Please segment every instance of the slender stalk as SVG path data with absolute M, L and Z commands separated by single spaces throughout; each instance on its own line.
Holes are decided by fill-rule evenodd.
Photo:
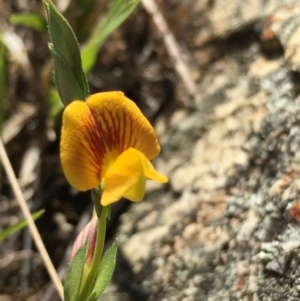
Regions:
M 84 301 L 88 298 L 97 276 L 98 269 L 102 256 L 104 247 L 106 230 L 106 222 L 107 214 L 109 207 L 102 207 L 100 217 L 98 217 L 97 232 L 97 236 L 94 256 L 91 264 L 90 269 L 86 278 L 84 281 L 84 284 L 81 291 L 79 295 L 78 301 Z
M 10 162 L 4 146 L 2 141 L 0 138 L 0 157 L 4 168 L 10 183 L 13 191 L 25 218 L 27 220 L 28 226 L 34 241 L 39 252 L 50 277 L 52 280 L 62 301 L 63 299 L 63 287 L 59 277 L 48 254 L 40 235 L 31 215 L 24 197 Z
M 102 212 L 103 207 L 100 203 L 101 200 L 102 190 L 100 186 L 98 188 L 94 189 L 91 190 L 91 197 L 94 204 L 94 207 L 97 217 L 100 218 Z

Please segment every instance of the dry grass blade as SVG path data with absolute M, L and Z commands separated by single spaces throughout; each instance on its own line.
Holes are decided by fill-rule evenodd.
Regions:
M 5 145 L 13 139 L 21 130 L 28 119 L 33 116 L 36 112 L 36 108 L 31 104 L 21 103 L 19 106 L 17 113 L 15 114 L 6 121 L 5 122 L 3 128 L 2 136 L 2 140 Z
M 190 74 L 190 71 L 181 54 L 180 48 L 175 38 L 171 32 L 163 16 L 154 0 L 142 0 L 141 2 L 144 7 L 148 13 L 152 16 L 153 20 L 161 34 L 165 44 L 167 50 L 171 58 L 174 62 L 174 66 L 185 87 L 186 90 L 189 95 L 195 97 L 197 89 L 196 90 L 196 85 Z M 191 105 L 190 103 L 185 105 Z
M 25 199 L 28 200 L 33 196 L 37 189 L 39 185 L 40 176 L 39 175 L 39 168 L 41 164 L 41 149 L 36 143 L 32 143 L 26 150 L 21 163 L 19 175 L 19 184 L 23 192 Z
M 28 208 L 20 187 L 10 162 L 3 144 L 2 140 L 0 140 L 0 155 L 1 161 L 10 183 L 13 191 L 19 204 L 21 209 L 28 224 L 29 229 L 32 235 L 33 239 L 40 254 L 47 270 L 56 288 L 61 299 L 63 300 L 63 287 L 58 275 L 47 252 L 39 233 L 37 228 L 33 220 L 30 212 Z

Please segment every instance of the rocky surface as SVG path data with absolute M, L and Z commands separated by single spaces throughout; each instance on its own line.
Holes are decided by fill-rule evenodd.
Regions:
M 178 301 L 209 300 L 299 300 L 300 296 L 300 234 L 299 230 L 300 212 L 299 194 L 300 180 L 300 98 L 299 53 L 300 8 L 295 1 L 191 1 L 175 1 L 166 1 L 161 5 L 174 32 L 182 43 L 182 47 L 190 54 L 195 76 L 199 82 L 195 108 L 178 108 L 169 118 L 163 117 L 157 121 L 156 126 L 162 147 L 161 156 L 155 161 L 158 169 L 169 176 L 169 184 L 164 187 L 149 183 L 149 192 L 143 202 L 132 206 L 123 216 L 117 236 L 120 243 L 118 266 L 114 280 L 114 286 L 105 295 L 105 300 L 115 300 L 113 295 L 117 294 L 117 300 Z M 174 22 L 179 15 L 183 22 Z

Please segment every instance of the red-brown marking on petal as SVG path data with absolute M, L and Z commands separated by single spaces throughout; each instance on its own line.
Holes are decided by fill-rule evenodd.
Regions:
M 123 93 L 119 92 L 104 92 L 102 93 L 94 94 L 87 99 L 87 103 L 95 120 L 98 125 L 99 132 L 103 141 L 103 146 L 109 159 L 115 160 L 119 155 L 130 147 L 135 148 L 143 152 L 151 159 L 159 153 L 159 146 L 153 129 L 150 124 L 137 107 L 132 101 L 125 97 Z
M 97 172 L 96 176 L 100 181 L 101 177 L 101 173 L 103 165 L 104 148 L 103 145 L 100 134 L 98 125 L 91 112 L 90 114 L 89 123 L 87 123 L 83 129 L 82 129 L 86 139 L 89 143 L 90 148 L 86 146 L 85 148 L 93 160 L 93 164 Z

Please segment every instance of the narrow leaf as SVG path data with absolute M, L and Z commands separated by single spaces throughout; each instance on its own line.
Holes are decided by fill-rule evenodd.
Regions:
M 75 79 L 77 85 L 73 87 L 74 91 L 71 99 L 62 99 L 65 105 L 76 99 L 80 99 L 85 100 L 89 93 L 87 78 L 82 68 L 79 46 L 75 35 L 71 27 L 67 21 L 57 9 L 50 0 L 44 0 L 44 5 L 46 9 L 49 33 L 52 44 L 51 48 L 60 59 L 54 63 L 55 67 L 54 75 L 57 76 L 56 71 L 66 67 L 67 66 L 69 75 L 72 72 L 72 78 L 71 82 L 67 87 L 71 89 Z M 64 67 L 58 66 L 60 62 L 63 62 Z M 59 96 L 61 96 L 62 90 L 58 89 Z M 59 80 L 55 78 L 56 85 Z M 78 86 L 80 90 L 78 94 Z
M 41 32 L 46 30 L 46 25 L 45 21 L 40 15 L 32 13 L 28 13 L 30 14 L 11 14 L 9 17 L 9 21 L 13 24 L 18 25 L 22 25 L 30 27 L 36 30 Z
M 27 221 L 24 219 L 11 226 L 0 233 L 0 243 L 5 239 L 14 233 L 18 231 L 27 226 Z M 45 210 L 43 209 L 32 214 L 33 221 L 34 220 L 36 220 L 44 214 Z
M 87 241 L 77 252 L 71 261 L 69 265 L 64 283 L 64 300 L 67 301 L 75 301 L 77 300 L 80 288 L 82 275 L 83 273 L 83 269 L 85 260 L 87 245 Z
M 96 301 L 110 282 L 112 278 L 116 263 L 116 257 L 118 245 L 115 241 L 112 246 L 105 253 L 100 263 L 96 280 L 91 293 L 87 300 L 88 301 Z
M 53 58 L 55 78 L 54 77 L 56 87 L 62 101 L 65 105 L 69 104 L 72 100 L 84 100 L 85 96 L 78 83 L 72 71 L 66 61 L 62 58 L 55 52 L 51 46 L 49 48 Z
M 89 72 L 95 63 L 98 53 L 100 49 L 107 37 L 127 19 L 136 7 L 140 0 L 116 0 L 112 5 L 105 15 L 98 24 L 86 44 L 83 45 L 81 52 L 83 67 L 86 72 Z

